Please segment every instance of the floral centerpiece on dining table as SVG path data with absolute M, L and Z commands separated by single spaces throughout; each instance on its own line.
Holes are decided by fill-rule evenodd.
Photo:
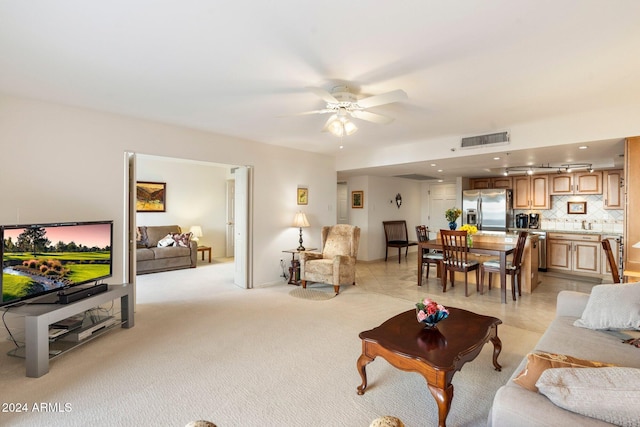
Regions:
M 477 226 L 468 224 L 464 224 L 459 230 L 462 231 L 466 231 L 467 233 L 467 246 L 472 247 L 473 245 L 473 241 L 472 236 L 478 232 Z
M 448 317 L 449 311 L 442 305 L 428 298 L 425 298 L 416 304 L 416 312 L 417 320 L 425 325 L 425 328 L 431 329 L 435 327 L 438 322 Z
M 454 207 L 451 208 L 446 210 L 445 213 L 445 217 L 449 223 L 449 226 L 451 230 L 455 230 L 457 226 L 456 222 L 458 218 L 461 215 L 462 211 L 461 209 Z

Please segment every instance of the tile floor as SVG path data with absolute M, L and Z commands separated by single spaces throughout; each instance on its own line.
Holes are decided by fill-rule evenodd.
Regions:
M 559 274 L 539 272 L 539 286 L 530 294 L 524 294 L 514 302 L 508 289 L 506 305 L 500 303 L 500 289 L 495 287 L 488 292 L 485 285 L 484 295 L 475 292 L 475 285 L 469 284 L 469 297 L 464 297 L 464 278 L 462 273 L 456 273 L 456 285 L 453 289 L 448 285 L 446 294 L 442 292 L 439 279 L 435 278 L 435 269 L 432 268 L 429 279 L 424 281 L 421 287 L 417 287 L 417 255 L 415 252 L 403 257 L 399 264 L 397 257 L 389 257 L 389 261 L 358 262 L 356 284 L 366 290 L 416 302 L 427 296 L 446 306 L 452 306 L 500 318 L 504 324 L 536 332 L 543 332 L 555 315 L 556 297 L 561 290 L 569 290 L 590 293 L 591 288 L 600 282 L 575 276 L 564 276 Z

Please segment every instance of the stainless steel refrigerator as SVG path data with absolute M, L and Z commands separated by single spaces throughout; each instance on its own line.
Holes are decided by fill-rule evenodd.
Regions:
M 513 226 L 512 190 L 502 189 L 496 189 L 492 190 L 463 190 L 462 217 L 463 224 L 467 224 L 476 225 L 479 230 L 492 231 L 507 231 L 508 228 Z

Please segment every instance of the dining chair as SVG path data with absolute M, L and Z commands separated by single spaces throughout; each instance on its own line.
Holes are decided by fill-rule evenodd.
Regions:
M 401 249 L 405 247 L 405 260 L 408 255 L 408 247 L 417 245 L 417 242 L 413 241 L 409 241 L 408 236 L 407 225 L 405 220 L 395 220 L 391 221 L 383 221 L 383 225 L 386 243 L 385 244 L 385 262 L 387 261 L 388 253 L 388 248 L 398 248 L 398 263 L 401 263 Z
M 444 277 L 443 272 L 443 257 L 442 253 L 434 252 L 430 252 L 430 249 L 422 248 L 422 262 L 423 266 L 426 266 L 426 278 L 429 279 L 429 274 L 430 264 L 435 264 L 437 268 L 437 273 L 442 278 Z M 416 226 L 416 231 L 418 242 L 423 242 L 429 240 L 429 229 L 424 225 Z
M 512 297 L 515 302 L 516 299 L 516 289 L 517 287 L 519 297 L 521 294 L 521 269 L 525 244 L 529 233 L 525 231 L 520 231 L 518 237 L 516 245 L 511 261 L 507 261 L 507 265 L 505 266 L 506 274 L 511 276 L 511 283 Z M 492 273 L 500 273 L 500 263 L 498 260 L 484 261 L 481 266 L 481 285 L 484 289 L 484 281 L 485 273 L 488 273 L 488 288 L 490 291 L 492 284 Z
M 465 296 L 469 296 L 468 291 L 468 272 L 476 270 L 476 288 L 478 292 L 480 288 L 479 262 L 468 259 L 469 249 L 467 245 L 467 231 L 462 231 L 448 230 L 442 229 L 440 232 L 443 249 L 443 265 L 444 267 L 443 292 L 446 292 L 447 279 L 446 276 L 449 272 L 451 286 L 454 287 L 455 272 L 463 272 L 465 275 Z
M 614 285 L 615 284 L 622 283 L 619 273 L 618 267 L 616 263 L 612 248 L 609 239 L 604 239 L 601 243 L 606 255 L 608 264 L 610 269 Z

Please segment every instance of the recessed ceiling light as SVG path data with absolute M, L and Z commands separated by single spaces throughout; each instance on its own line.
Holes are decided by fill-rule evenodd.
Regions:
M 502 158 L 498 157 L 494 157 L 493 160 L 499 160 Z
M 343 149 L 344 147 L 345 146 L 341 145 L 340 144 L 339 149 Z
M 431 166 L 434 167 L 437 165 L 434 163 L 432 163 Z
M 438 180 L 436 181 L 440 183 L 444 181 L 442 179 L 438 179 Z
M 443 172 L 443 170 L 442 169 L 438 169 L 437 172 Z
M 588 146 L 579 146 L 578 149 L 583 150 L 588 148 Z

